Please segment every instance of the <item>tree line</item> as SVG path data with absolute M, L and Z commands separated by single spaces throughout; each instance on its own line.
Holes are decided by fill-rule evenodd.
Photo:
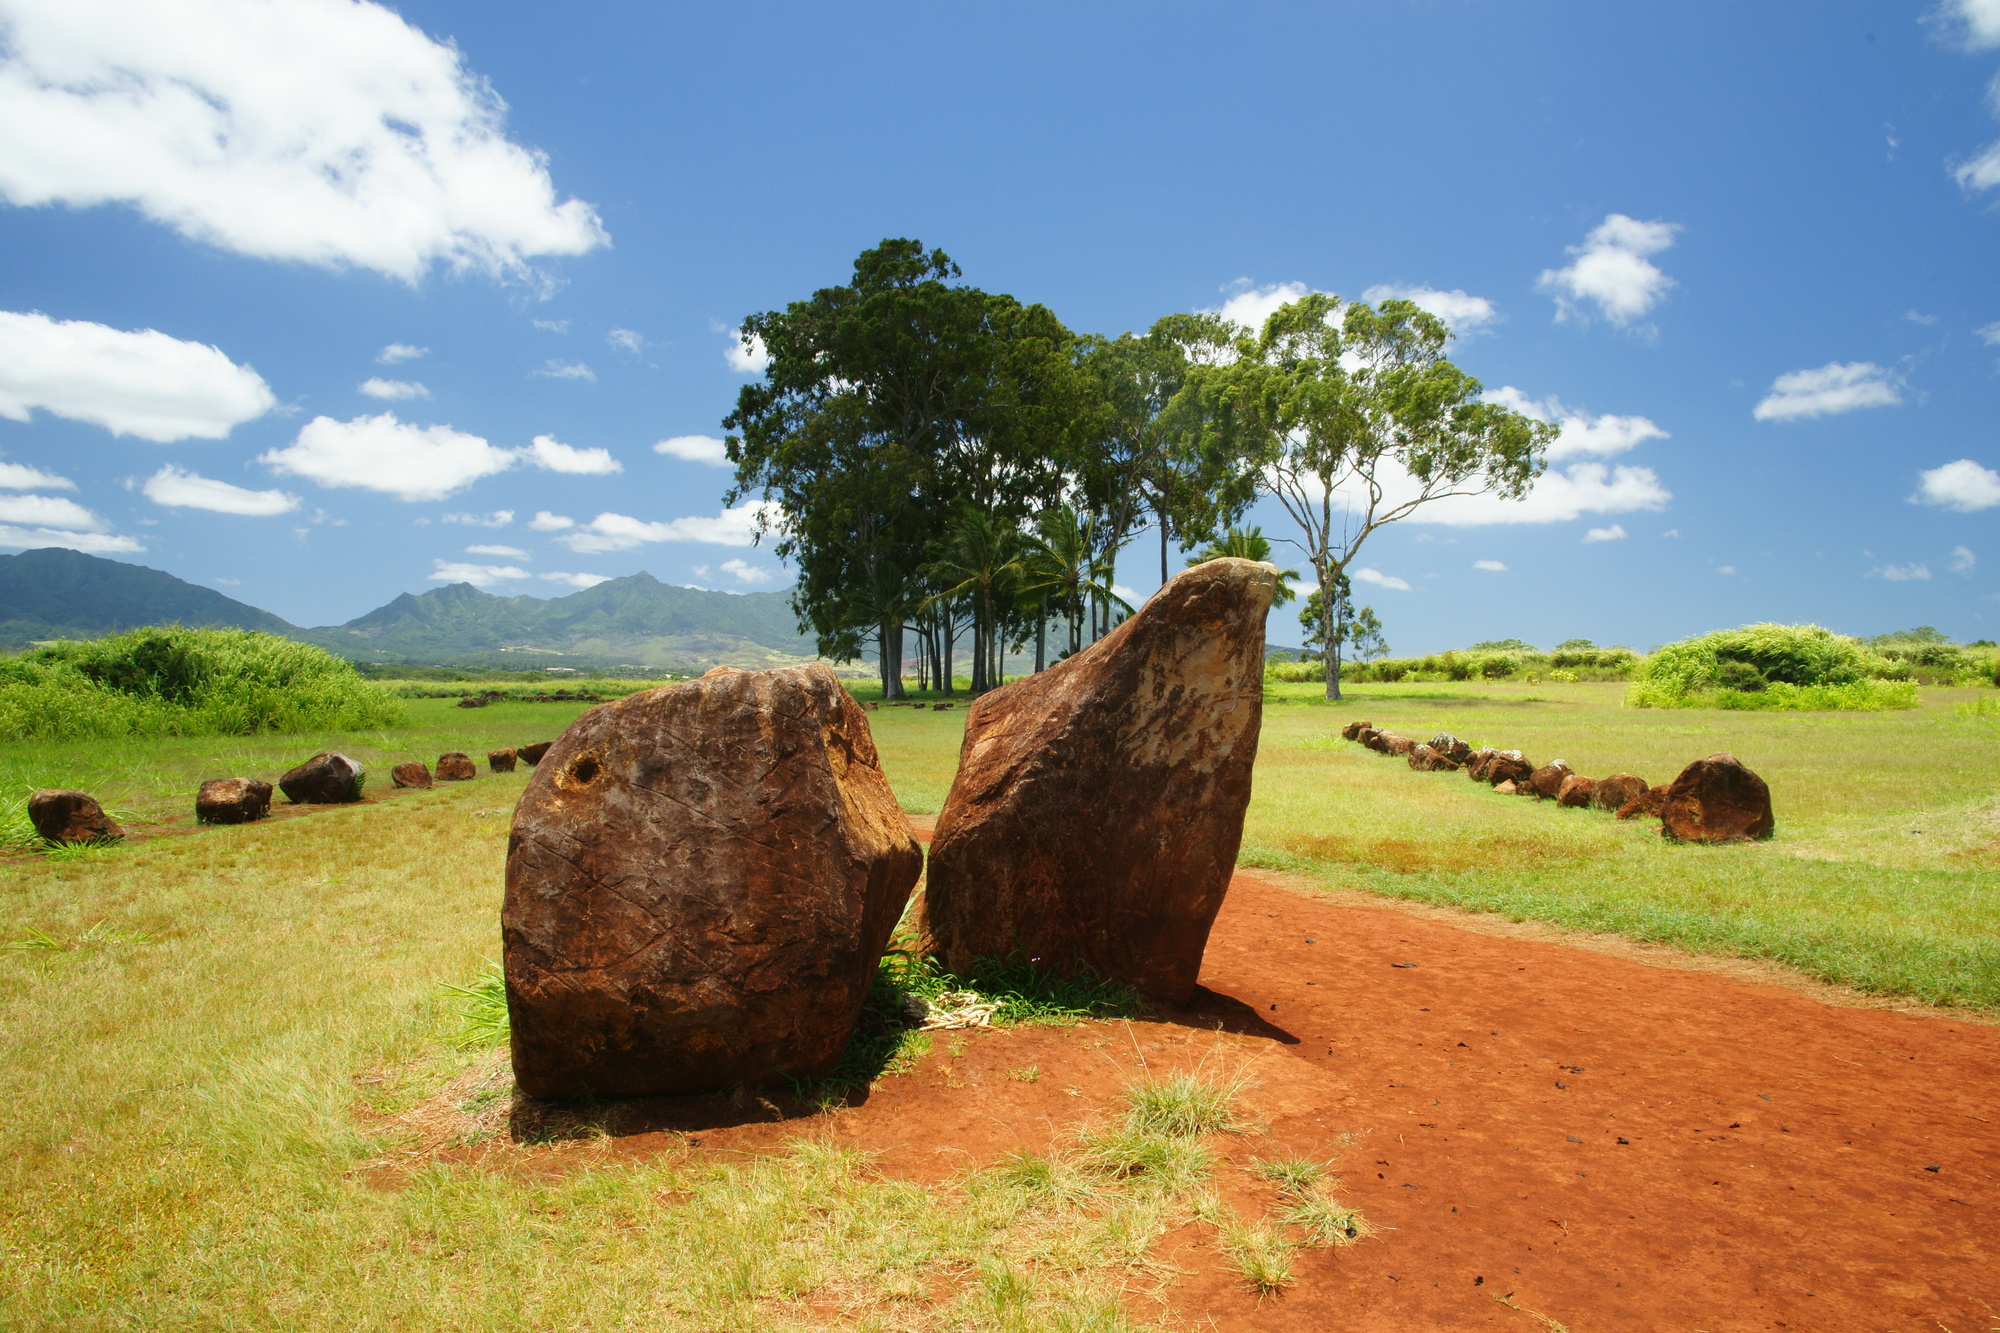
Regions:
M 1036 670 L 1100 637 L 1133 609 L 1111 587 L 1116 556 L 1149 529 L 1157 538 L 1163 583 L 1173 550 L 1269 558 L 1269 540 L 1235 526 L 1260 494 L 1276 498 L 1301 531 L 1291 542 L 1311 565 L 1318 628 L 1309 646 L 1326 655 L 1328 697 L 1338 697 L 1341 650 L 1357 635 L 1346 570 L 1371 533 L 1444 496 L 1490 493 L 1519 498 L 1540 472 L 1553 428 L 1481 399 L 1481 385 L 1443 356 L 1451 333 L 1441 321 L 1405 300 L 1370 305 L 1316 293 L 1284 307 L 1253 331 L 1209 313 L 1167 315 L 1144 333 L 1107 337 L 1070 331 L 1048 308 L 968 285 L 949 255 L 910 239 L 890 239 L 858 256 L 849 282 L 743 321 L 739 337 L 768 358 L 761 380 L 745 386 L 724 425 L 735 478 L 726 501 L 767 500 L 760 530 L 797 572 L 793 608 L 825 657 L 850 661 L 875 648 L 885 699 L 904 698 L 903 676 L 949 694 L 958 644 L 967 642 L 973 692 L 1000 684 L 1005 653 L 1034 643 Z

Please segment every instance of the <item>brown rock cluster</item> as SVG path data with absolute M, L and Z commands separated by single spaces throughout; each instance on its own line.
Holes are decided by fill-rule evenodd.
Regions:
M 199 823 L 229 825 L 253 822 L 268 816 L 273 790 L 272 784 L 254 779 L 224 778 L 204 781 L 198 791 L 196 801 L 196 818 Z
M 36 790 L 29 798 L 27 810 L 31 824 L 42 839 L 53 846 L 115 841 L 124 838 L 124 831 L 88 793 L 68 789 Z

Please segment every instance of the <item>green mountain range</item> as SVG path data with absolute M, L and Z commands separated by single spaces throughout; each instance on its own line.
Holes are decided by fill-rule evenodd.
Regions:
M 145 625 L 171 623 L 256 629 L 314 643 L 358 662 L 473 667 L 535 667 L 701 669 L 720 664 L 750 667 L 785 665 L 814 656 L 813 640 L 799 634 L 785 593 L 732 594 L 666 585 L 644 572 L 558 598 L 501 597 L 462 583 L 396 599 L 344 625 L 302 629 L 263 611 L 154 569 L 51 547 L 0 558 L 0 650 L 16 651 L 39 639 L 88 638 Z

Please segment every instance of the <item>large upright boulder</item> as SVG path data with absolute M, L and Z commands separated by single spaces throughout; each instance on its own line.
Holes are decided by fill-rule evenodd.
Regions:
M 1717 753 L 1688 765 L 1667 789 L 1661 804 L 1662 833 L 1673 840 L 1706 843 L 1757 840 L 1770 837 L 1775 827 L 1768 784 L 1728 753 Z
M 198 790 L 196 801 L 196 817 L 198 822 L 206 824 L 231 825 L 257 821 L 267 816 L 273 791 L 272 784 L 260 780 L 240 778 L 222 778 L 204 781 Z
M 543 757 L 516 809 L 509 843 L 502 928 L 515 1076 L 526 1094 L 555 1099 L 673 1094 L 815 1077 L 831 1071 L 844 1051 L 883 952 L 923 866 L 921 848 L 882 775 L 865 715 L 824 664 L 767 671 L 733 672 L 645 691 L 593 709 L 572 725 Z
M 29 798 L 27 810 L 31 824 L 44 841 L 56 845 L 65 845 L 116 841 L 124 837 L 124 831 L 103 809 L 95 798 L 81 791 L 65 789 L 44 789 L 33 792 Z
M 355 802 L 361 799 L 366 772 L 361 764 L 338 752 L 322 752 L 282 775 L 278 785 L 288 800 L 296 804 L 334 804 Z
M 1219 558 L 1180 573 L 1110 635 L 1076 656 L 982 696 L 971 708 L 954 782 L 933 836 L 924 903 L 924 939 L 946 967 L 962 974 L 978 959 L 1015 956 L 1061 974 L 1085 966 L 1167 1004 L 1182 1004 L 1192 995 L 1207 938 L 1236 861 L 1260 729 L 1265 618 L 1277 583 L 1273 565 Z

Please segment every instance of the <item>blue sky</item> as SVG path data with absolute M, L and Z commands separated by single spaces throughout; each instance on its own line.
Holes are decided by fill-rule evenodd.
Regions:
M 1465 505 L 1372 537 L 1358 586 L 1400 654 L 1501 637 L 1650 644 L 1749 619 L 1812 620 L 1862 635 L 1930 622 L 1961 638 L 2000 637 L 2000 85 L 2000 0 L 1934 6 L 1398 2 L 1236 6 L 361 5 L 339 0 L 0 0 L 0 541 L 81 547 L 165 569 L 305 624 L 335 623 L 454 577 L 541 597 L 644 568 L 666 581 L 745 591 L 785 587 L 785 572 L 720 502 L 729 474 L 701 459 L 748 373 L 729 359 L 737 321 L 845 278 L 855 253 L 889 235 L 946 248 L 978 285 L 1047 304 L 1073 328 L 1115 334 L 1178 310 L 1218 308 L 1250 318 L 1293 291 L 1415 291 L 1461 330 L 1455 358 L 1510 402 L 1568 423 L 1550 477 L 1524 506 Z M 1143 536 L 1119 566 L 1135 593 L 1158 584 L 1157 547 Z M 1255 516 L 1274 537 L 1288 529 L 1268 501 Z

